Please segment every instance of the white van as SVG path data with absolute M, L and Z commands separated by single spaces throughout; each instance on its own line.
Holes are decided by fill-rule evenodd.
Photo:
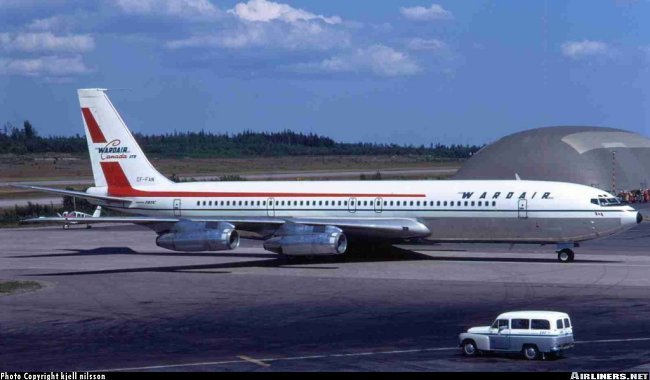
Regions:
M 559 357 L 564 350 L 573 347 L 574 343 L 572 326 L 570 318 L 566 313 L 551 311 L 514 311 L 500 314 L 491 326 L 474 327 L 459 335 L 459 342 L 463 354 L 467 356 L 474 356 L 481 352 L 521 352 L 526 358 L 531 360 L 539 357 L 541 353 L 549 353 Z

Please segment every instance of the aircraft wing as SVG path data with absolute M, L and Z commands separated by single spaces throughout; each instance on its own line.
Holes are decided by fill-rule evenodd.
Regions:
M 121 203 L 121 204 L 126 203 L 130 204 L 132 200 L 125 198 L 116 197 L 101 195 L 89 194 L 85 192 L 69 190 L 50 188 L 28 185 L 12 185 L 13 187 L 48 192 L 80 198 L 96 200 L 103 201 L 108 204 Z
M 426 226 L 415 219 L 407 218 L 370 218 L 356 217 L 334 218 L 330 217 L 324 218 L 291 218 L 269 217 L 243 217 L 204 218 L 198 217 L 190 218 L 168 217 L 127 216 L 121 217 L 100 216 L 102 217 L 78 218 L 52 217 L 44 217 L 25 219 L 20 222 L 25 223 L 42 223 L 46 222 L 86 224 L 115 223 L 128 223 L 144 225 L 160 233 L 170 228 L 172 224 L 183 221 L 206 222 L 208 229 L 211 223 L 227 222 L 233 224 L 239 230 L 254 232 L 263 235 L 272 235 L 275 230 L 285 223 L 292 223 L 310 225 L 329 225 L 339 227 L 347 234 L 352 236 L 359 235 L 384 239 L 403 239 L 428 236 L 430 232 Z

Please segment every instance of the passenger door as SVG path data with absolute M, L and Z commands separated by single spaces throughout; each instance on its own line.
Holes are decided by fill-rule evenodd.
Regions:
M 357 201 L 356 198 L 349 198 L 348 203 L 348 211 L 351 213 L 355 213 L 356 211 L 356 206 L 357 208 L 356 201 Z
M 173 204 L 173 208 L 174 216 L 181 216 L 181 200 L 179 199 L 174 199 Z
M 383 209 L 383 202 L 382 198 L 375 198 L 374 208 L 376 213 L 381 213 Z
M 505 319 L 501 319 L 497 321 L 498 328 L 493 328 L 489 337 L 490 343 L 490 349 L 497 350 L 508 350 L 510 346 L 510 335 L 509 320 Z
M 524 219 L 528 218 L 527 211 L 527 200 L 525 199 L 519 199 L 518 202 L 518 218 L 523 219 Z
M 275 199 L 273 198 L 268 198 L 267 201 L 267 216 L 271 216 L 271 217 L 275 216 Z

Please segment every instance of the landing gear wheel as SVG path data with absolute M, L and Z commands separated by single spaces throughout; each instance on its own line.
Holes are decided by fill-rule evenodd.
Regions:
M 529 360 L 534 360 L 538 357 L 539 353 L 539 352 L 536 346 L 525 346 L 523 350 L 524 357 Z
M 464 356 L 473 357 L 471 356 L 476 356 L 478 353 L 478 349 L 477 349 L 475 344 L 473 341 L 469 340 L 464 342 L 462 348 L 462 352 Z
M 574 261 L 574 252 L 570 249 L 566 248 L 559 251 L 558 252 L 558 261 L 563 263 L 570 262 Z

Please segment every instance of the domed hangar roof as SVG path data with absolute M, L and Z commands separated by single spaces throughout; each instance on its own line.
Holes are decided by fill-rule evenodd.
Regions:
M 631 190 L 650 187 L 650 140 L 638 134 L 618 129 L 598 127 L 560 126 L 533 129 L 509 135 L 483 148 L 465 163 L 453 179 L 515 179 L 515 172 L 521 179 L 558 181 L 584 184 L 608 191 Z

